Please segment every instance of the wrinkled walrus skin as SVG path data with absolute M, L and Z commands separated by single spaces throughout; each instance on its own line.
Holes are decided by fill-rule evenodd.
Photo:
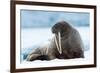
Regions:
M 69 59 L 80 58 L 84 58 L 84 50 L 83 52 L 84 48 L 83 43 L 81 38 L 79 32 L 68 23 L 64 21 L 61 21 L 57 23 L 53 26 L 51 30 L 52 30 L 52 33 L 56 35 L 57 41 L 58 39 L 58 34 L 56 33 L 60 32 L 61 34 L 61 40 L 62 50 L 62 54 L 59 53 L 56 46 L 54 39 L 54 37 L 50 42 L 50 44 L 43 47 L 40 47 L 36 49 L 36 50 L 32 52 L 27 56 L 27 60 L 29 61 L 40 60 L 50 60 L 58 58 L 59 59 Z M 48 48 L 48 53 L 46 53 L 46 49 Z

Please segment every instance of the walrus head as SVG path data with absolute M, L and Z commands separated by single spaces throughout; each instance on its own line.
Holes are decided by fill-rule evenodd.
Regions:
M 67 33 L 71 27 L 68 23 L 64 21 L 61 21 L 57 23 L 52 27 L 52 33 L 56 34 L 55 35 L 55 40 L 54 38 L 58 52 L 61 54 L 62 52 L 61 40 L 64 35 L 67 35 Z
M 61 22 L 57 22 L 52 28 L 52 33 L 56 34 L 57 36 L 59 31 L 61 35 L 62 38 L 65 34 L 66 33 L 67 35 L 66 31 L 67 33 L 71 27 L 71 25 L 68 25 L 70 24 L 64 21 L 59 21 Z

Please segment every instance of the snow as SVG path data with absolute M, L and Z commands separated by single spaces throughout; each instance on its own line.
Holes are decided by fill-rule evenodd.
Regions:
M 41 46 L 48 44 L 48 43 L 50 40 L 51 38 L 52 40 L 53 34 L 51 32 L 51 28 L 34 28 L 28 29 L 30 28 L 27 29 L 23 28 L 25 29 L 21 29 L 21 62 L 22 60 L 24 64 L 25 63 L 28 61 L 25 61 L 25 59 L 27 56 L 27 54 L 33 50 L 33 47 L 35 50 L 36 47 Z M 89 27 L 75 27 L 79 32 L 81 36 L 85 47 L 84 52 L 85 50 L 85 54 L 83 55 L 85 55 L 85 59 L 89 59 L 90 57 L 90 51 L 89 53 L 90 47 L 89 49 L 90 45 L 89 38 L 90 40 L 89 36 L 90 37 L 89 31 Z M 55 60 L 51 60 L 52 62 L 59 61 L 61 60 L 55 59 Z M 36 60 L 35 62 L 34 60 L 34 63 L 41 62 L 40 60 Z M 42 61 L 45 62 L 49 62 L 47 61 Z M 60 61 L 64 61 L 66 60 L 62 60 Z

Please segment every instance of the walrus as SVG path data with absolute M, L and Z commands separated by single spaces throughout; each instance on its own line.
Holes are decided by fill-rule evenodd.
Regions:
M 52 26 L 51 30 L 54 35 L 55 35 L 52 39 L 48 45 L 42 47 L 36 48 L 36 50 L 31 52 L 27 57 L 27 61 L 42 60 L 52 60 L 57 58 L 60 59 L 71 59 L 80 58 L 84 58 L 84 46 L 82 40 L 78 31 L 67 22 L 65 21 L 62 21 L 58 22 Z

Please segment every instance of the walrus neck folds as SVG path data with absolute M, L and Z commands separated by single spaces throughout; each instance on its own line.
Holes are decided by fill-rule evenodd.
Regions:
M 57 37 L 55 36 L 54 40 L 56 44 L 57 49 L 60 54 L 62 54 L 62 50 L 61 43 L 61 36 L 60 32 L 56 33 L 58 34 L 58 43 L 57 41 Z

